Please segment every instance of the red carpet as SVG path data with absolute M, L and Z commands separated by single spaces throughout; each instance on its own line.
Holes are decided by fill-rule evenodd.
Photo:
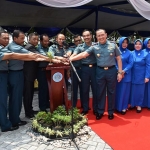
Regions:
M 146 109 L 142 109 L 142 112 L 138 114 L 137 112 L 136 114 L 136 110 L 128 110 L 125 116 L 118 113 L 115 113 L 115 118 L 112 120 L 108 120 L 107 114 L 106 112 L 101 120 L 96 120 L 94 115 L 93 114 L 92 110 L 90 110 L 88 115 L 87 116 L 89 121 L 88 122 L 89 125 L 92 129 L 95 132 L 109 145 L 115 150 L 149 150 L 150 148 L 150 111 L 145 108 Z M 90 103 L 90 107 L 92 108 L 91 105 L 91 101 Z M 80 106 L 79 102 L 78 105 L 79 106 Z

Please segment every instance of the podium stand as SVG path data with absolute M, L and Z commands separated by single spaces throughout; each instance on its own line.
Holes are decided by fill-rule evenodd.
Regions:
M 70 69 L 70 65 L 58 64 L 49 64 L 46 69 L 46 73 L 48 84 L 49 91 L 50 103 L 50 111 L 52 112 L 59 106 L 65 104 L 65 106 L 68 113 L 68 98 L 66 85 L 65 78 L 65 71 L 69 69 Z

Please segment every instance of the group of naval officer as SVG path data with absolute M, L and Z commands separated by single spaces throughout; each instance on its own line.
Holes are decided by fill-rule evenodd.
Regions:
M 61 34 L 61 33 L 56 36 L 56 43 L 49 47 L 49 36 L 46 34 L 38 35 L 37 33 L 33 33 L 29 34 L 27 46 L 23 47 L 25 35 L 21 30 L 15 30 L 12 36 L 13 40 L 9 45 L 9 35 L 7 32 L 3 31 L 0 32 L 0 125 L 2 132 L 12 131 L 18 129 L 20 125 L 24 125 L 28 122 L 20 120 L 19 116 L 21 111 L 22 103 L 22 97 L 25 110 L 25 115 L 29 118 L 33 118 L 35 113 L 38 113 L 33 109 L 32 105 L 34 90 L 34 80 L 37 79 L 38 81 L 38 87 L 39 91 L 38 95 L 39 101 L 39 107 L 41 111 L 45 111 L 49 106 L 49 98 L 48 87 L 45 68 L 46 68 L 49 62 L 58 63 L 66 62 L 72 61 L 74 66 L 76 69 L 78 74 L 81 79 L 81 82 L 79 82 L 77 77 L 74 72 L 72 76 L 73 93 L 73 107 L 76 107 L 77 103 L 77 98 L 78 88 L 79 86 L 80 94 L 81 106 L 83 110 L 81 113 L 84 115 L 88 114 L 89 109 L 89 91 L 91 86 L 93 97 L 92 102 L 92 106 L 93 112 L 97 120 L 101 119 L 104 113 L 105 104 L 106 96 L 106 89 L 107 87 L 108 105 L 108 119 L 114 119 L 115 99 L 116 83 L 122 80 L 122 62 L 120 57 L 121 53 L 115 43 L 107 40 L 107 34 L 104 29 L 100 29 L 96 31 L 97 43 L 92 43 L 92 33 L 88 30 L 84 30 L 82 34 L 83 39 L 85 43 L 82 43 L 82 39 L 80 35 L 74 36 L 74 46 L 69 47 L 66 52 L 64 48 L 65 35 Z M 53 52 L 54 56 L 52 60 L 47 56 L 47 51 Z M 9 94 L 9 107 L 7 105 L 7 97 Z M 116 63 L 117 61 L 118 71 L 116 68 Z M 7 118 L 7 112 L 8 110 L 9 118 Z M 40 36 L 40 45 L 39 42 L 39 38 Z M 67 75 L 65 77 L 67 80 Z

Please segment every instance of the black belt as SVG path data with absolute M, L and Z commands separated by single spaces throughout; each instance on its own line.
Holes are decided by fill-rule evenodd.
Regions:
M 97 64 L 82 64 L 82 66 L 86 66 L 90 67 L 97 66 Z
M 19 70 L 10 70 L 8 71 L 16 72 L 23 71 L 23 69 Z
M 8 70 L 0 70 L 0 73 L 8 73 Z
M 115 65 L 107 67 L 103 67 L 97 66 L 100 68 L 106 70 L 110 69 L 115 67 Z

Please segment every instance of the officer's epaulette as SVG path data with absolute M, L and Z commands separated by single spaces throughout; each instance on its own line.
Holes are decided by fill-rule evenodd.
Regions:
M 116 42 L 114 41 L 110 41 L 110 43 L 113 43 L 118 49 L 118 46 Z
M 114 41 L 110 41 L 108 42 L 116 44 L 116 42 Z
M 95 46 L 98 45 L 98 42 L 94 43 L 93 42 L 91 46 Z

